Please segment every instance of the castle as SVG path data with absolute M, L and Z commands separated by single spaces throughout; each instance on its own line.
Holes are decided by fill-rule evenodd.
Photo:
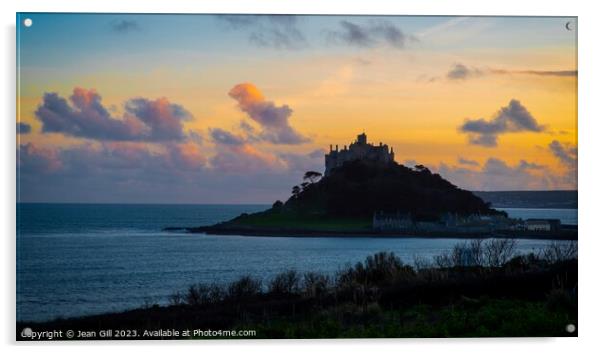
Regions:
M 333 169 L 341 166 L 346 162 L 356 160 L 367 160 L 386 163 L 394 161 L 394 155 L 393 148 L 389 149 L 388 145 L 380 143 L 376 146 L 368 143 L 366 134 L 364 133 L 357 136 L 357 140 L 349 145 L 349 147 L 345 146 L 340 151 L 337 144 L 334 150 L 331 144 L 330 146 L 330 152 L 325 155 L 325 176 L 328 176 Z

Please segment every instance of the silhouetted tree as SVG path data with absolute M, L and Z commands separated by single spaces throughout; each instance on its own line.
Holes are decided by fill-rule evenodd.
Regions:
M 419 172 L 426 172 L 430 173 L 430 170 L 428 168 L 421 164 L 417 165 L 416 164 L 415 169 Z
M 322 173 L 315 171 L 308 171 L 304 174 L 303 179 L 304 180 L 308 180 L 311 182 L 309 183 L 314 183 L 318 181 L 322 176 Z
M 301 188 L 299 186 L 295 185 L 292 189 L 292 193 L 295 198 L 300 194 L 301 190 Z

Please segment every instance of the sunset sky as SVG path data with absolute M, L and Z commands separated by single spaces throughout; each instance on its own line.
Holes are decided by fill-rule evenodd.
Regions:
M 393 146 L 397 162 L 407 165 L 423 164 L 462 188 L 473 190 L 545 190 L 577 188 L 577 103 L 576 18 L 301 16 L 19 14 L 18 21 L 18 65 L 17 170 L 20 201 L 55 202 L 210 203 L 267 203 L 287 198 L 306 170 L 324 171 L 324 155 L 330 144 L 348 145 L 363 131 L 374 144 L 382 142 Z M 30 28 L 21 23 L 26 17 L 34 22 Z

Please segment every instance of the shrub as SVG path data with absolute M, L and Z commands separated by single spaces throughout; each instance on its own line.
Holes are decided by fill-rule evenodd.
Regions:
M 415 273 L 412 267 L 403 264 L 401 260 L 391 252 L 380 252 L 367 257 L 364 263 L 365 271 L 368 283 L 376 285 L 409 278 L 414 277 Z
M 227 290 L 228 297 L 236 299 L 257 295 L 261 292 L 262 288 L 262 284 L 261 280 L 252 277 L 248 275 L 242 277 L 238 280 L 231 283 L 228 287 L 228 292 Z
M 275 276 L 270 283 L 268 288 L 269 292 L 277 294 L 290 294 L 299 292 L 299 284 L 300 278 L 298 274 L 295 270 L 290 270 L 285 272 L 280 273 Z
M 417 255 L 414 255 L 413 258 L 414 268 L 416 271 L 425 270 L 430 268 L 433 266 L 432 262 L 427 259 L 426 257 Z
M 531 252 L 531 253 L 524 255 L 518 255 L 514 257 L 504 264 L 504 268 L 508 270 L 515 271 L 523 271 L 537 267 L 541 265 L 542 260 L 538 258 L 535 254 Z
M 434 257 L 434 264 L 439 268 L 486 266 L 495 267 L 500 267 L 514 257 L 516 246 L 516 239 L 493 239 L 486 242 L 482 239 L 473 239 L 472 241 L 457 244 L 449 251 L 444 252 Z
M 309 272 L 304 274 L 303 279 L 302 286 L 302 290 L 305 295 L 311 297 L 319 297 L 326 293 L 328 289 L 329 277 L 325 275 L 315 272 Z
M 453 266 L 462 267 L 483 266 L 483 239 L 475 239 L 468 242 L 461 244 L 456 244 L 452 250 L 450 258 Z
M 516 239 L 493 239 L 485 244 L 483 249 L 484 255 L 484 260 L 488 266 L 493 267 L 500 267 L 510 260 L 514 256 L 517 243 Z
M 370 285 L 378 286 L 393 283 L 397 281 L 415 277 L 415 272 L 413 268 L 402 263 L 400 259 L 391 252 L 379 252 L 366 258 L 364 263 L 358 262 L 354 267 L 350 267 L 338 273 L 337 280 L 337 285 L 343 288 L 347 288 L 359 285 L 369 286 Z
M 209 285 L 203 284 L 191 285 L 188 289 L 184 299 L 187 304 L 193 306 L 197 306 L 210 304 L 214 304 L 218 302 L 223 300 L 225 293 L 223 289 L 220 285 L 214 283 Z
M 568 242 L 553 242 L 547 245 L 542 252 L 542 258 L 550 264 L 571 259 L 577 259 L 577 241 L 570 241 Z
M 169 296 L 169 304 L 172 306 L 179 306 L 185 303 L 185 299 L 183 295 L 178 291 Z

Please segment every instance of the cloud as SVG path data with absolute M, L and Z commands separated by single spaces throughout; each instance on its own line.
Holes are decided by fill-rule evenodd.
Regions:
M 429 166 L 433 172 L 437 172 L 453 183 L 464 189 L 484 191 L 503 190 L 552 190 L 577 189 L 576 166 L 571 157 L 567 159 L 564 153 L 568 152 L 569 156 L 576 157 L 576 152 L 573 147 L 567 144 L 560 144 L 551 143 L 550 151 L 563 157 L 559 159 L 566 161 L 568 166 L 574 166 L 576 169 L 568 168 L 564 171 L 558 171 L 547 166 L 522 159 L 513 165 L 501 159 L 494 157 L 488 158 L 482 165 L 468 164 L 458 161 L 458 165 L 452 165 L 441 162 L 438 166 Z
M 461 132 L 469 134 L 469 143 L 489 147 L 497 146 L 498 135 L 513 132 L 522 132 L 526 131 L 533 132 L 541 132 L 545 130 L 545 127 L 539 124 L 529 111 L 516 99 L 512 99 L 507 106 L 501 108 L 489 121 L 482 118 L 476 119 L 468 119 L 458 128 Z
M 548 71 L 542 70 L 544 71 L 538 70 L 513 70 L 495 69 L 491 69 L 490 72 L 494 74 L 506 75 L 519 74 L 530 75 L 545 76 L 568 77 L 578 77 L 578 70 L 566 70 Z
M 317 149 L 311 152 L 310 152 L 309 156 L 312 158 L 324 158 L 325 154 L 326 154 L 326 150 L 322 149 Z
M 432 170 L 440 174 L 445 178 L 462 188 L 470 190 L 482 190 L 486 191 L 495 190 L 531 190 L 564 189 L 568 186 L 564 183 L 545 166 L 523 160 L 515 165 L 511 165 L 500 159 L 491 157 L 481 166 L 463 164 L 469 167 L 455 166 L 442 163 L 438 166 L 433 167 Z
M 216 146 L 216 155 L 211 159 L 210 164 L 213 169 L 227 173 L 274 173 L 278 174 L 287 172 L 300 174 L 308 170 L 318 170 L 323 168 L 325 150 L 321 149 L 314 150 L 308 153 L 272 153 L 263 151 L 255 147 L 252 143 L 256 142 L 256 136 L 248 134 L 246 138 L 223 129 L 217 128 L 211 128 L 210 133 Z
M 168 159 L 174 167 L 178 168 L 179 172 L 183 169 L 192 170 L 201 170 L 205 168 L 207 160 L 198 143 L 191 141 L 180 144 L 172 144 L 167 147 L 167 152 L 169 155 Z
M 250 118 L 261 126 L 262 130 L 259 134 L 259 138 L 275 144 L 300 144 L 310 141 L 298 132 L 290 125 L 289 119 L 293 111 L 288 105 L 276 106 L 273 102 L 265 100 L 262 94 L 256 86 L 250 83 L 243 83 L 235 86 L 230 90 L 229 95 L 238 102 L 238 106 L 243 112 L 247 113 Z
M 184 142 L 169 142 L 160 145 L 126 141 L 88 142 L 61 148 L 28 144 L 20 145 L 17 150 L 18 195 L 19 201 L 41 202 L 174 203 L 272 203 L 275 199 L 285 200 L 290 194 L 290 186 L 300 182 L 304 167 L 322 168 L 324 158 L 311 153 L 277 155 L 259 150 L 248 143 L 233 145 L 216 142 L 215 154 L 209 157 L 204 153 L 205 147 L 190 139 Z
M 214 141 L 219 144 L 232 145 L 241 145 L 245 143 L 244 139 L 242 137 L 235 135 L 230 132 L 219 128 L 210 128 L 210 134 Z
M 562 77 L 577 77 L 578 73 L 577 70 L 511 70 L 495 68 L 484 68 L 470 67 L 462 63 L 455 63 L 446 75 L 447 79 L 454 81 L 459 81 L 489 75 L 532 75 L 539 76 Z
M 462 158 L 464 157 L 458 157 L 458 163 L 462 165 L 475 166 L 480 166 L 480 164 L 478 161 Z
M 201 200 L 204 191 L 198 186 L 207 172 L 205 157 L 201 154 L 200 147 L 189 141 L 182 144 L 168 144 L 158 149 L 147 144 L 136 142 L 115 142 L 85 143 L 62 148 L 37 146 L 32 144 L 22 145 L 18 148 L 17 161 L 19 201 L 77 202 L 192 202 Z
M 296 172 L 300 176 L 307 171 L 322 171 L 324 167 L 324 158 L 326 151 L 322 149 L 318 149 L 307 153 L 283 153 L 278 156 L 285 162 L 287 166 L 289 171 Z
M 519 163 L 518 168 L 522 170 L 528 170 L 526 169 L 536 170 L 541 170 L 545 168 L 545 166 L 543 165 L 538 164 L 530 162 L 523 160 L 522 159 Z
M 571 144 L 565 143 L 564 144 L 554 139 L 548 146 L 551 153 L 556 157 L 563 167 L 566 173 L 562 177 L 563 181 L 570 185 L 574 187 L 570 189 L 576 189 L 577 185 L 578 171 L 578 153 L 577 146 Z
M 458 63 L 453 66 L 447 74 L 447 78 L 450 80 L 464 80 L 473 77 L 481 76 L 483 73 L 479 69 L 473 68 L 469 68 L 462 64 Z
M 231 144 L 229 140 L 222 141 L 216 140 L 217 145 L 217 151 L 210 161 L 211 168 L 224 173 L 243 174 L 272 173 L 282 172 L 286 170 L 286 163 L 278 157 L 269 153 L 264 152 L 247 143 L 235 144 Z
M 160 98 L 155 100 L 151 100 L 143 98 L 135 98 L 126 102 L 125 108 L 127 112 L 144 123 L 150 130 L 148 134 L 148 139 L 156 141 L 181 140 L 185 139 L 185 134 L 183 133 L 182 122 L 192 118 L 191 114 L 185 110 L 181 105 L 171 103 L 165 98 Z
M 23 122 L 17 122 L 16 125 L 16 133 L 19 134 L 29 134 L 31 131 L 32 130 L 31 125 L 28 124 Z
M 338 43 L 343 43 L 352 46 L 367 48 L 385 44 L 397 49 L 401 49 L 405 48 L 408 39 L 416 40 L 415 38 L 406 36 L 397 26 L 388 21 L 382 20 L 373 21 L 368 24 L 364 25 L 345 20 L 339 21 L 340 29 L 327 32 L 328 39 Z
M 248 34 L 248 38 L 249 42 L 258 46 L 263 47 L 279 49 L 298 49 L 306 46 L 307 42 L 303 34 L 297 27 L 297 16 L 291 15 L 217 15 L 218 20 L 226 24 L 228 28 L 235 30 L 241 30 Z
M 131 32 L 140 30 L 140 26 L 139 25 L 136 21 L 132 20 L 116 20 L 111 22 L 111 28 L 114 32 L 123 34 Z
M 17 162 L 17 166 L 20 171 L 26 173 L 52 173 L 61 169 L 63 165 L 58 152 L 53 149 L 35 147 L 32 143 L 20 145 L 18 152 Z
M 42 122 L 42 133 L 59 133 L 70 136 L 108 141 L 181 141 L 185 139 L 182 122 L 192 117 L 182 106 L 170 103 L 167 99 L 163 98 L 152 100 L 141 98 L 131 99 L 125 103 L 125 114 L 121 117 L 113 117 L 109 111 L 102 104 L 100 95 L 94 90 L 88 90 L 81 88 L 75 88 L 69 102 L 55 93 L 44 93 L 43 102 L 38 107 L 35 113 L 36 117 Z
M 550 150 L 553 154 L 562 164 L 568 168 L 575 168 L 577 165 L 577 147 L 569 144 L 563 144 L 556 140 L 554 140 L 548 146 Z

